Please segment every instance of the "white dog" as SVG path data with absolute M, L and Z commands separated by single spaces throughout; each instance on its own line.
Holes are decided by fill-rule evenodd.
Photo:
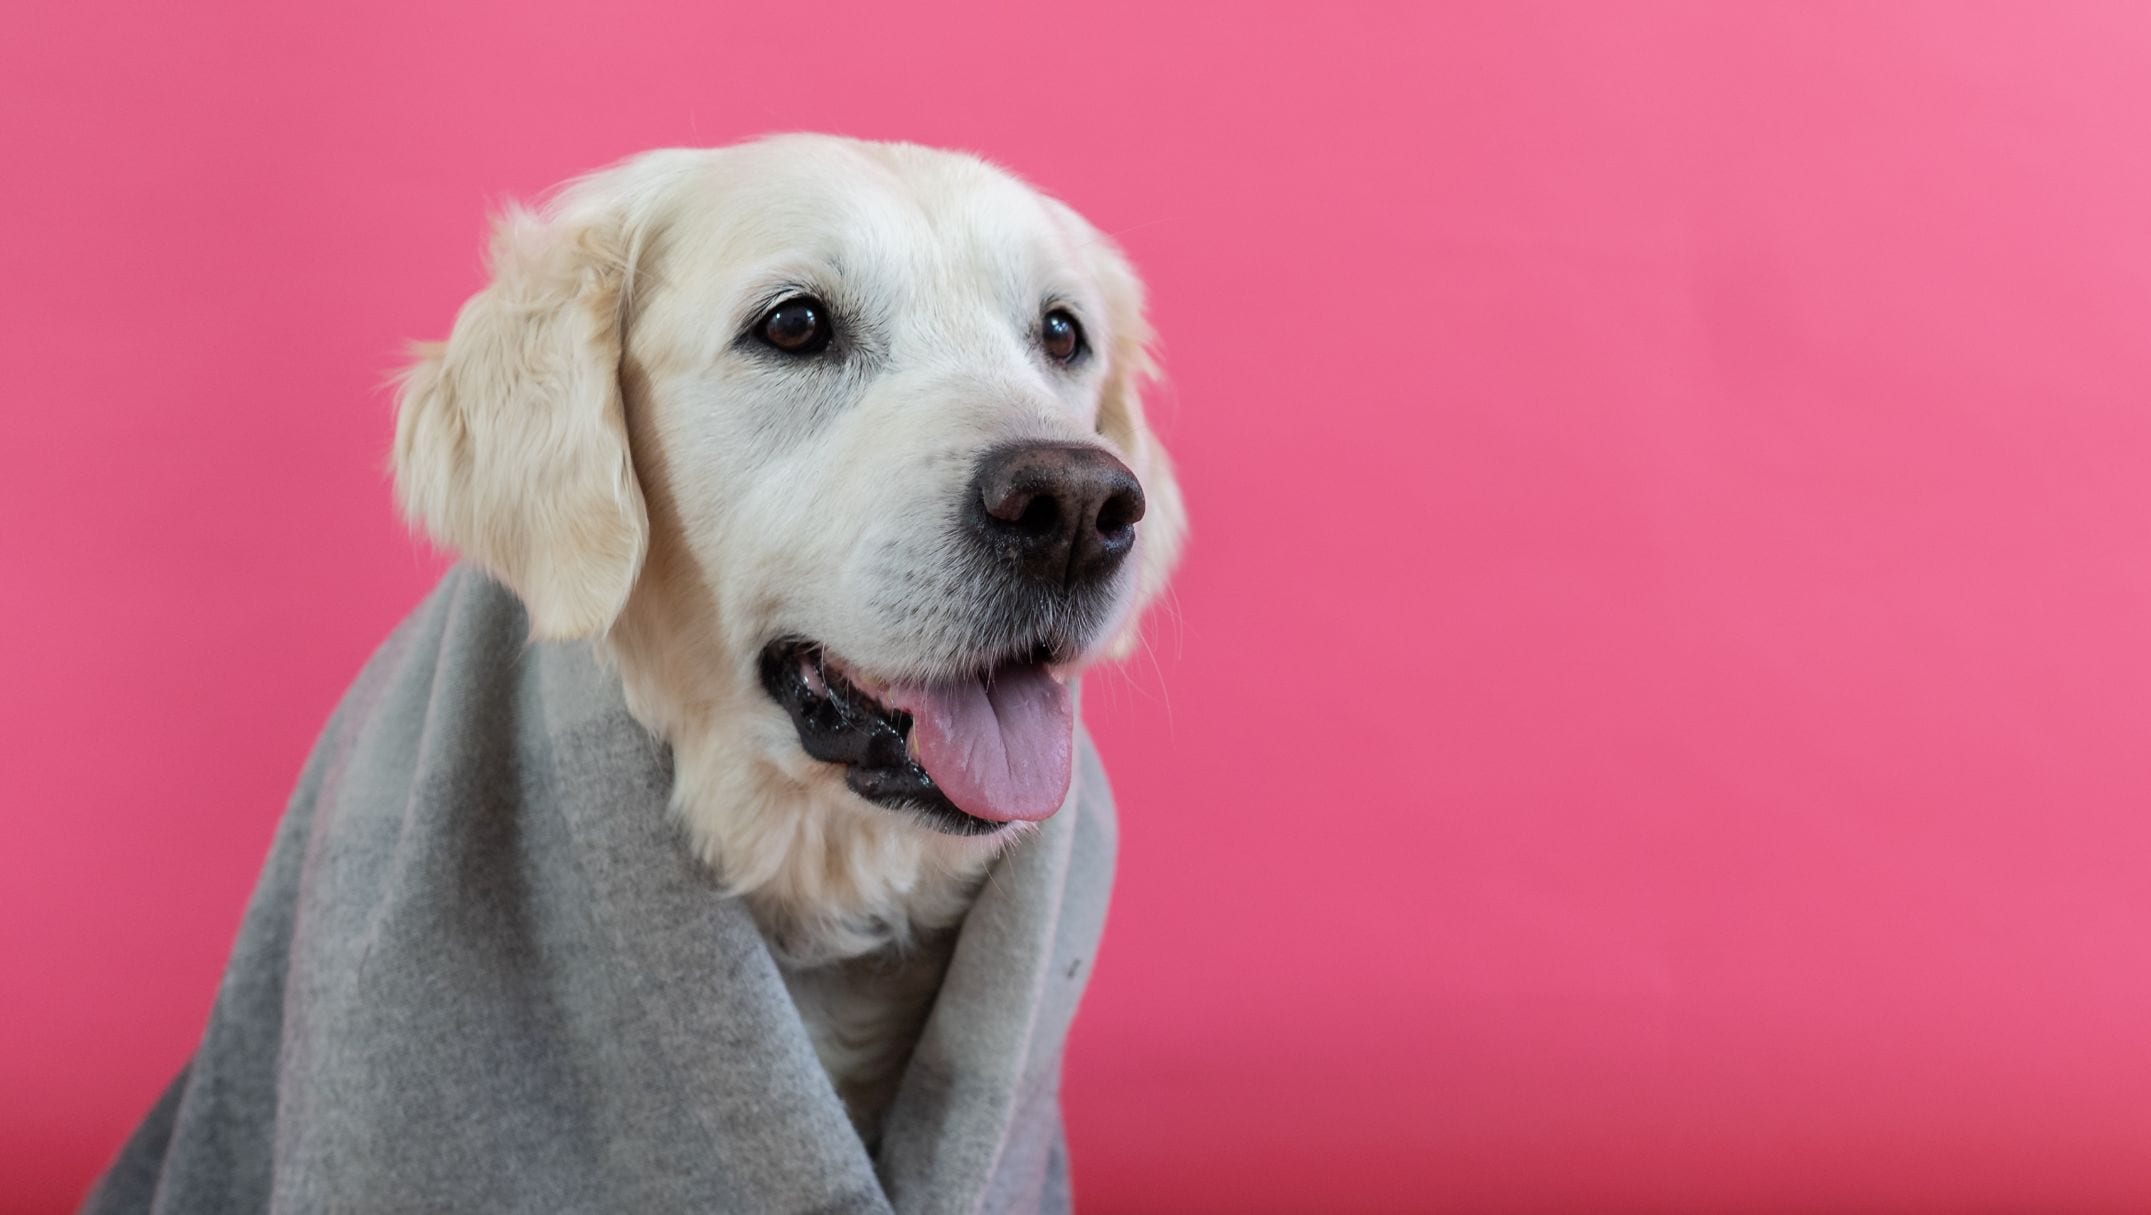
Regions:
M 869 1137 L 934 993 L 944 942 L 995 855 L 1068 797 L 1074 720 L 1068 677 L 1131 646 L 1141 609 L 1163 586 L 1185 530 L 1180 493 L 1136 395 L 1149 370 L 1139 282 L 1113 244 L 1066 207 L 972 157 L 914 147 L 790 135 L 726 149 L 654 151 L 576 182 L 540 213 L 511 212 L 494 238 L 491 283 L 464 306 L 446 343 L 423 349 L 400 398 L 393 474 L 408 517 L 518 593 L 540 637 L 594 639 L 617 670 L 632 712 L 673 750 L 676 810 L 700 854 L 746 902 L 777 955 L 824 1066 Z

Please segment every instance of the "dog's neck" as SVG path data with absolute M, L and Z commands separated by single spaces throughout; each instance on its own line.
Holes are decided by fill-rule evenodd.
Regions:
M 896 947 L 950 926 L 962 918 L 997 848 L 974 840 L 924 832 L 891 811 L 868 804 L 847 789 L 836 769 L 804 757 L 791 737 L 792 727 L 740 673 L 746 665 L 712 639 L 715 631 L 683 609 L 681 584 L 645 571 L 644 580 L 602 647 L 620 675 L 630 713 L 672 749 L 674 768 L 672 804 L 694 848 L 730 891 L 742 897 L 783 965 L 798 968 L 826 965 Z M 789 765 L 770 756 L 794 756 Z

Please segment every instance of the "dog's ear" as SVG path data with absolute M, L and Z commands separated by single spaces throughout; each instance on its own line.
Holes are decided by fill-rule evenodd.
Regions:
M 1146 607 L 1163 588 L 1178 561 L 1187 536 L 1187 519 L 1183 500 L 1169 456 L 1147 420 L 1140 397 L 1142 386 L 1157 375 L 1151 351 L 1152 334 L 1145 315 L 1142 284 L 1121 252 L 1107 238 L 1097 235 L 1094 256 L 1108 314 L 1107 377 L 1097 424 L 1098 432 L 1116 447 L 1143 485 L 1147 511 L 1138 527 L 1136 603 Z M 1111 657 L 1123 658 L 1134 649 L 1139 635 L 1139 612 L 1112 644 Z
M 624 607 L 646 553 L 649 523 L 631 460 L 620 375 L 633 246 L 618 207 L 604 206 L 604 191 L 585 184 L 543 215 L 513 208 L 499 221 L 491 244 L 491 282 L 464 305 L 446 342 L 421 347 L 401 386 L 393 460 L 397 497 L 413 526 L 492 573 L 520 596 L 538 638 L 565 638 L 603 635 Z

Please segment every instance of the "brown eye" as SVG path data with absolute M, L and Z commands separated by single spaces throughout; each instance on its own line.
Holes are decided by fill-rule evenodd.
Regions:
M 1073 316 L 1064 309 L 1053 309 L 1046 314 L 1042 323 L 1042 345 L 1048 357 L 1059 363 L 1068 364 L 1076 360 L 1086 348 L 1082 329 Z
M 779 303 L 766 314 L 757 327 L 756 333 L 766 344 L 786 354 L 807 355 L 815 353 L 827 346 L 833 334 L 824 305 L 819 300 L 809 296 L 798 296 Z

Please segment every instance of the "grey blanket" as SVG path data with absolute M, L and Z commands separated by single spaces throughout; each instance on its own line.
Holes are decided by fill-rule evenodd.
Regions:
M 872 1157 L 855 1134 L 749 915 L 685 850 L 669 817 L 669 756 L 627 714 L 615 684 L 584 646 L 530 645 L 520 604 L 481 574 L 457 569 L 370 661 L 325 729 L 282 821 L 198 1049 L 86 1200 L 87 1212 L 824 1212 L 1065 1210 L 1070 1200 L 1057 1097 L 1061 1046 L 1101 931 L 1115 832 L 1109 795 L 1088 740 L 1081 742 L 1076 801 L 1001 862 L 962 927 L 946 978 Z

